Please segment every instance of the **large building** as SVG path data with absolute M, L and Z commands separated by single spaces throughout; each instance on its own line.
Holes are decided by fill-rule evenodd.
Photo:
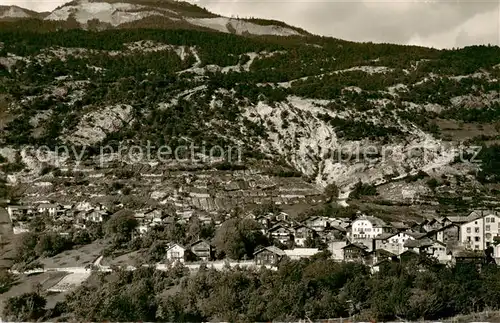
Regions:
M 372 239 L 384 233 L 388 233 L 392 232 L 393 227 L 380 219 L 372 216 L 362 216 L 352 222 L 351 230 L 351 234 L 350 238 L 353 240 L 364 239 Z
M 500 236 L 500 215 L 496 212 L 487 211 L 483 212 L 473 212 L 477 215 L 460 226 L 460 241 L 467 249 L 476 250 L 486 250 L 491 244 L 493 246 L 494 238 Z

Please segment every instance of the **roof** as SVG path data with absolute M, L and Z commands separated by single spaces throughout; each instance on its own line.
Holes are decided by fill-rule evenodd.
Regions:
M 343 249 L 351 247 L 355 247 L 363 250 L 367 249 L 368 247 L 362 244 L 356 243 L 351 243 L 347 245 L 342 248 Z
M 333 225 L 329 225 L 331 226 L 327 227 L 325 231 L 332 230 L 336 230 L 338 231 L 344 232 L 348 231 L 344 228 L 339 226 Z
M 128 209 L 123 209 L 118 211 L 113 214 L 114 217 L 119 216 L 134 216 L 135 218 L 135 212 L 132 211 Z
M 203 243 L 207 243 L 205 244 L 211 245 L 208 241 L 203 239 L 200 239 L 190 244 L 191 247 L 198 244 Z
M 397 233 L 383 233 L 373 238 L 375 240 L 384 240 L 389 238 L 393 236 L 399 234 Z
M 185 250 L 186 250 L 186 247 L 183 246 L 179 244 L 175 243 L 173 244 L 168 247 L 167 247 L 166 251 L 167 251 L 177 246 Z
M 408 240 L 404 243 L 404 247 L 413 248 L 419 248 L 426 247 L 434 245 L 437 241 L 435 241 L 429 238 L 425 238 L 421 239 L 413 240 Z
M 408 231 L 404 232 L 404 233 L 411 237 L 415 239 L 420 239 L 426 236 L 427 234 L 428 233 L 424 233 L 412 231 Z
M 478 252 L 470 250 L 466 250 L 462 249 L 463 250 L 458 250 L 452 253 L 454 257 L 463 258 L 484 258 L 485 256 L 482 252 Z
M 42 203 L 38 205 L 37 208 L 56 208 L 59 206 L 56 204 L 46 203 Z
M 411 250 L 407 250 L 398 255 L 400 256 L 404 255 L 408 255 L 408 254 L 413 256 L 417 255 L 415 256 L 420 256 L 418 255 L 420 254 L 415 251 Z
M 386 258 L 383 259 L 379 261 L 372 265 L 374 266 L 372 267 L 379 266 L 384 263 L 391 263 L 391 260 L 390 260 Z
M 391 252 L 381 248 L 382 249 L 377 249 L 372 251 L 371 253 L 378 253 L 382 255 L 382 256 L 389 257 L 393 257 L 397 255 Z
M 7 208 L 14 209 L 22 210 L 26 210 L 31 209 L 31 207 L 27 205 L 8 205 Z
M 440 228 L 429 231 L 428 233 L 432 233 L 442 231 L 448 229 L 452 227 L 454 227 L 458 228 L 460 226 L 456 223 L 451 223 L 449 224 L 444 226 Z
M 314 255 L 320 252 L 318 248 L 293 248 L 295 249 L 284 250 L 285 254 L 290 257 L 293 256 L 298 256 L 309 257 Z
M 271 232 L 276 230 L 280 228 L 282 228 L 290 232 L 290 230 L 281 223 L 279 223 L 275 225 L 269 229 L 268 228 L 268 232 Z
M 264 247 L 260 249 L 255 252 L 254 251 L 254 256 L 264 251 L 268 251 L 278 255 L 281 256 L 285 256 L 286 254 L 284 251 L 274 246 L 267 246 L 269 247 Z
M 299 224 L 295 226 L 294 225 L 293 229 L 296 230 L 300 228 L 305 228 L 312 231 L 316 231 L 315 230 L 306 225 L 302 224 Z
M 375 227 L 389 227 L 391 226 L 381 219 L 373 216 L 369 216 L 363 215 L 365 216 L 362 216 L 353 221 L 363 220 L 367 220 Z
M 409 226 L 406 224 L 402 222 L 390 222 L 390 223 L 394 228 L 399 229 L 409 229 Z

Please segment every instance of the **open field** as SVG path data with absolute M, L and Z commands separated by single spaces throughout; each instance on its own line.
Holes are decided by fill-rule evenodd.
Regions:
M 474 137 L 482 135 L 489 136 L 495 136 L 499 135 L 495 124 L 466 123 L 453 120 L 437 119 L 436 123 L 441 130 L 443 136 L 447 136 L 459 141 L 469 140 Z
M 55 285 L 69 274 L 65 272 L 44 272 L 44 273 L 25 275 L 19 275 L 17 283 L 8 291 L 0 295 L 0 317 L 5 301 L 9 298 L 15 296 L 19 296 L 25 293 L 36 291 L 39 285 L 40 290 L 44 295 L 47 290 Z M 47 307 L 49 308 L 54 306 L 60 300 L 64 299 L 64 295 L 60 293 L 50 293 L 46 296 L 47 300 Z
M 105 241 L 97 241 L 91 244 L 86 245 L 76 249 L 68 250 L 57 255 L 53 257 L 41 259 L 41 263 L 47 268 L 53 268 L 76 267 L 84 267 L 89 264 L 93 263 L 100 255 L 102 251 L 106 246 Z
M 114 258 L 110 257 L 104 257 L 101 262 L 102 267 L 103 266 L 109 266 L 113 265 L 118 266 L 133 266 L 137 265 L 135 260 L 137 257 L 141 258 L 141 251 L 135 251 L 133 252 L 127 253 Z

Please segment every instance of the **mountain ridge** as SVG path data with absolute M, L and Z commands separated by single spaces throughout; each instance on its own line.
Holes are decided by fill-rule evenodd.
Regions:
M 100 145 L 123 143 L 142 145 L 148 142 L 178 146 L 185 142 L 206 143 L 208 147 L 242 145 L 249 169 L 263 160 L 288 168 L 280 174 L 301 174 L 304 180 L 321 188 L 336 184 L 340 189 L 339 198 L 344 200 L 359 184 L 376 186 L 380 193 L 379 199 L 402 203 L 410 197 L 428 203 L 435 202 L 436 197 L 457 198 L 458 191 L 474 192 L 477 186 L 491 195 L 495 186 L 489 183 L 497 177 L 493 166 L 461 160 L 458 153 L 478 144 L 483 145 L 485 154 L 496 154 L 488 147 L 500 137 L 499 102 L 500 48 L 492 46 L 474 46 L 456 50 L 438 50 L 414 46 L 349 42 L 332 38 L 306 35 L 289 37 L 270 35 L 251 37 L 242 32 L 217 32 L 209 28 L 158 28 L 142 29 L 131 22 L 127 28 L 82 28 L 68 21 L 24 20 L 3 24 L 11 28 L 1 28 L 0 63 L 1 91 L 5 115 L 0 140 L 11 163 L 17 160 L 11 156 L 28 146 L 89 145 L 95 153 Z M 6 166 L 9 174 L 21 182 L 28 182 L 37 176 L 43 167 L 29 156 L 21 156 L 30 170 L 24 173 L 14 172 L 15 166 Z M 375 148 L 375 152 L 356 154 L 360 147 Z M 41 38 L 38 33 L 47 25 L 51 25 Z
M 292 36 L 310 35 L 306 31 L 296 27 L 290 26 L 282 22 L 270 20 L 248 18 L 242 19 L 217 15 L 194 4 L 181 1 L 159 0 L 109 0 L 105 1 L 95 0 L 74 0 L 59 6 L 49 13 L 40 14 L 13 6 L 8 9 L 5 19 L 13 20 L 21 18 L 32 18 L 53 21 L 75 21 L 81 28 L 87 28 L 98 25 L 100 29 L 107 28 L 127 28 L 162 27 L 166 28 L 171 25 L 180 24 L 186 28 L 205 29 L 234 34 Z

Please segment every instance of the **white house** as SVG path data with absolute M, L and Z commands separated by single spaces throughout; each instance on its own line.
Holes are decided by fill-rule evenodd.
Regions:
M 47 213 L 51 216 L 55 216 L 57 211 L 58 205 L 56 204 L 43 203 L 37 206 L 38 213 Z
M 389 233 L 392 231 L 392 227 L 381 219 L 371 216 L 362 216 L 352 222 L 351 231 L 351 239 L 372 239 L 384 233 Z
M 415 239 L 409 234 L 405 232 L 400 232 L 398 233 L 386 233 L 378 236 L 374 238 L 375 242 L 375 250 L 379 249 L 383 249 L 395 254 L 398 255 L 407 250 L 404 246 L 406 241 Z
M 184 256 L 186 249 L 186 248 L 178 244 L 174 244 L 167 248 L 166 255 L 166 259 L 173 262 L 184 262 Z
M 460 225 L 460 241 L 466 249 L 479 250 L 484 250 L 493 243 L 494 237 L 500 236 L 500 217 L 497 212 L 484 212 L 474 219 L 473 219 Z
M 436 258 L 439 262 L 443 263 L 447 263 L 452 260 L 452 256 L 444 243 L 427 238 L 424 238 L 416 240 L 408 240 L 405 244 L 405 248 L 412 251 L 422 254 L 426 254 L 430 257 Z

